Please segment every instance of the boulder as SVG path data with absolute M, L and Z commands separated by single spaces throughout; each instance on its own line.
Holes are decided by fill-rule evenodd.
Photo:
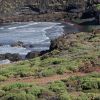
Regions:
M 65 34 L 61 36 L 56 39 L 52 40 L 51 39 L 50 51 L 54 50 L 55 49 L 64 50 L 62 49 L 67 49 L 69 44 L 70 44 L 70 40 L 69 42 L 68 37 L 69 39 L 68 34 Z
M 11 61 L 18 61 L 22 59 L 22 57 L 18 54 L 13 54 L 7 53 L 5 54 L 0 54 L 0 60 L 4 60 L 7 59 Z
M 24 43 L 20 41 L 17 42 L 10 45 L 13 47 L 23 47 L 24 45 Z
M 4 60 L 5 59 L 5 55 L 4 54 L 0 54 L 0 60 Z
M 40 56 L 40 52 L 35 52 L 37 51 L 33 52 L 29 52 L 26 56 L 25 58 L 28 59 L 30 59 Z
M 14 54 L 6 53 L 5 55 L 5 59 L 9 59 L 11 61 L 18 61 L 22 59 L 22 57 L 18 54 Z

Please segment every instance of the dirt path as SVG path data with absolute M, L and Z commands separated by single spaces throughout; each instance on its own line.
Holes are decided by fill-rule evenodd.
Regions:
M 11 78 L 6 81 L 0 83 L 0 85 L 9 84 L 18 82 L 27 83 L 34 83 L 40 85 L 44 85 L 48 83 L 60 80 L 66 79 L 73 76 L 84 76 L 88 74 L 82 73 L 76 72 L 78 73 L 66 73 L 62 75 L 56 75 L 48 77 L 36 78 L 35 78 L 31 76 L 32 77 L 20 78 Z

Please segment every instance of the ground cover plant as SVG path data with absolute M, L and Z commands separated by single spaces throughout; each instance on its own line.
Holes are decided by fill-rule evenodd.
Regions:
M 0 68 L 0 100 L 100 100 L 100 73 L 99 75 L 100 69 L 100 33 L 98 32 L 89 33 L 81 32 L 83 33 L 69 34 L 64 38 L 61 37 L 59 41 L 57 41 L 57 43 L 56 48 L 49 52 L 41 56 L 31 59 L 24 61 L 20 61 L 12 64 L 6 65 L 1 65 Z M 38 84 L 34 84 L 36 80 Z

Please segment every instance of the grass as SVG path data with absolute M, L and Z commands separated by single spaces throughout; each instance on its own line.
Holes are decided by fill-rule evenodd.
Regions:
M 4 82 L 5 84 L 4 86 L 2 83 L 2 87 L 0 84 L 0 100 L 53 100 L 64 100 L 99 100 L 100 98 L 100 75 L 98 72 L 94 72 L 90 73 L 86 76 L 82 77 L 71 77 L 65 80 L 53 82 L 50 83 L 45 86 L 36 85 L 27 83 L 17 83 L 6 85 L 6 81 L 9 78 L 20 78 L 27 77 L 27 78 L 31 76 L 34 78 L 41 77 L 46 77 L 59 74 L 60 75 L 61 75 L 67 72 L 74 72 L 85 65 L 86 62 L 94 62 L 95 65 L 99 67 L 100 67 L 100 42 L 99 40 L 100 36 L 97 32 L 97 34 L 87 33 L 80 33 L 72 35 L 71 34 L 71 39 L 69 35 L 69 37 L 65 43 L 61 43 L 62 46 L 60 47 L 63 48 L 63 46 L 62 44 L 64 44 L 64 50 L 56 49 L 40 57 L 36 57 L 36 58 L 24 61 L 19 62 L 19 63 L 2 66 L 0 68 L 0 82 Z M 73 92 L 76 92 L 76 94 L 73 94 Z M 96 66 L 91 66 L 94 67 Z
M 100 50 L 99 44 L 100 42 L 98 41 L 100 37 L 100 35 L 98 33 L 94 35 L 90 33 L 80 33 L 76 34 L 73 34 L 76 36 L 70 36 L 74 38 L 67 40 L 71 43 L 67 43 L 65 42 L 64 46 L 64 50 L 54 50 L 49 53 L 46 54 L 40 57 L 37 57 L 33 59 L 25 61 L 19 62 L 20 63 L 10 65 L 6 67 L 1 67 L 0 74 L 1 76 L 0 81 L 3 81 L 7 79 L 5 78 L 16 77 L 27 77 L 32 76 L 37 77 L 35 76 L 44 77 L 49 76 L 57 74 L 62 74 L 69 71 L 73 71 L 78 69 L 84 62 L 89 61 L 95 61 L 95 63 L 100 64 L 98 60 L 97 59 L 100 55 Z M 63 45 L 62 46 L 63 48 Z
M 52 100 L 53 97 L 53 100 L 59 99 L 57 100 L 92 100 L 90 99 L 95 100 L 99 100 L 100 96 L 100 80 L 99 73 L 93 73 L 91 74 L 90 74 L 86 76 L 80 77 L 82 76 L 78 77 L 73 77 L 65 80 L 52 82 L 46 85 L 47 86 L 42 86 L 33 84 L 23 83 L 16 83 L 2 86 L 1 88 L 0 86 L 0 100 L 8 100 L 10 99 L 8 98 L 13 98 L 9 100 L 44 100 L 49 100 L 46 98 L 50 98 L 48 99 Z M 68 86 L 70 86 L 70 88 L 74 88 L 77 90 L 71 91 L 69 91 Z M 88 87 L 89 88 L 85 88 L 85 92 L 83 86 Z M 80 87 L 81 89 L 81 90 L 79 89 Z M 89 91 L 90 90 L 92 91 Z

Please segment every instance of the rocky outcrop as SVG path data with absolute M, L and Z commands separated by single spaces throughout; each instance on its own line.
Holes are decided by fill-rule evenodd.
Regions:
M 65 1 L 67 0 L 2 0 L 0 3 L 0 23 L 16 22 L 20 22 L 35 21 L 56 21 L 60 19 L 63 19 L 65 15 L 63 17 L 63 13 L 62 13 L 66 7 L 65 6 L 66 2 Z M 60 13 L 58 15 L 58 12 L 62 12 Z M 54 13 L 55 12 L 57 13 Z
M 22 59 L 22 57 L 18 54 L 13 54 L 7 53 L 5 54 L 0 54 L 0 60 L 4 60 L 7 59 L 11 61 L 18 61 Z
M 63 10 L 66 8 L 64 7 L 66 3 L 66 0 L 2 0 L 0 3 L 0 14 L 8 16 L 11 15 L 15 15 L 20 14 L 18 13 L 22 11 L 23 14 L 23 9 L 20 9 L 24 7 L 29 7 L 29 9 L 30 9 L 37 12 L 42 13 L 44 13 L 57 10 Z M 38 9 L 40 10 L 37 10 Z
M 24 43 L 20 41 L 17 42 L 10 45 L 13 47 L 24 47 Z
M 26 59 L 31 59 L 36 57 L 40 55 L 40 52 L 30 52 L 26 55 Z
M 50 50 L 59 49 L 57 50 L 62 50 L 66 49 L 70 46 L 73 46 L 75 39 L 74 41 L 73 36 L 74 36 L 76 35 L 72 35 L 76 33 L 73 33 L 67 34 L 69 33 L 65 34 L 56 39 L 52 40 L 51 41 Z M 74 37 L 74 38 L 75 38 L 76 37 Z
M 26 59 L 31 59 L 36 57 L 41 56 L 47 53 L 48 52 L 50 51 L 48 50 L 44 51 L 39 51 L 41 52 L 37 51 L 33 52 L 35 51 L 31 52 L 30 52 L 26 55 Z
M 59 21 L 65 18 L 66 14 L 66 12 L 52 12 L 54 13 L 50 13 L 35 15 L 22 15 L 12 16 L 8 16 L 0 17 L 0 23 L 4 23 L 17 22 L 26 22 L 31 21 L 38 22 L 36 21 L 42 22 L 47 21 L 48 22 L 53 21 L 51 22 L 55 21 Z

